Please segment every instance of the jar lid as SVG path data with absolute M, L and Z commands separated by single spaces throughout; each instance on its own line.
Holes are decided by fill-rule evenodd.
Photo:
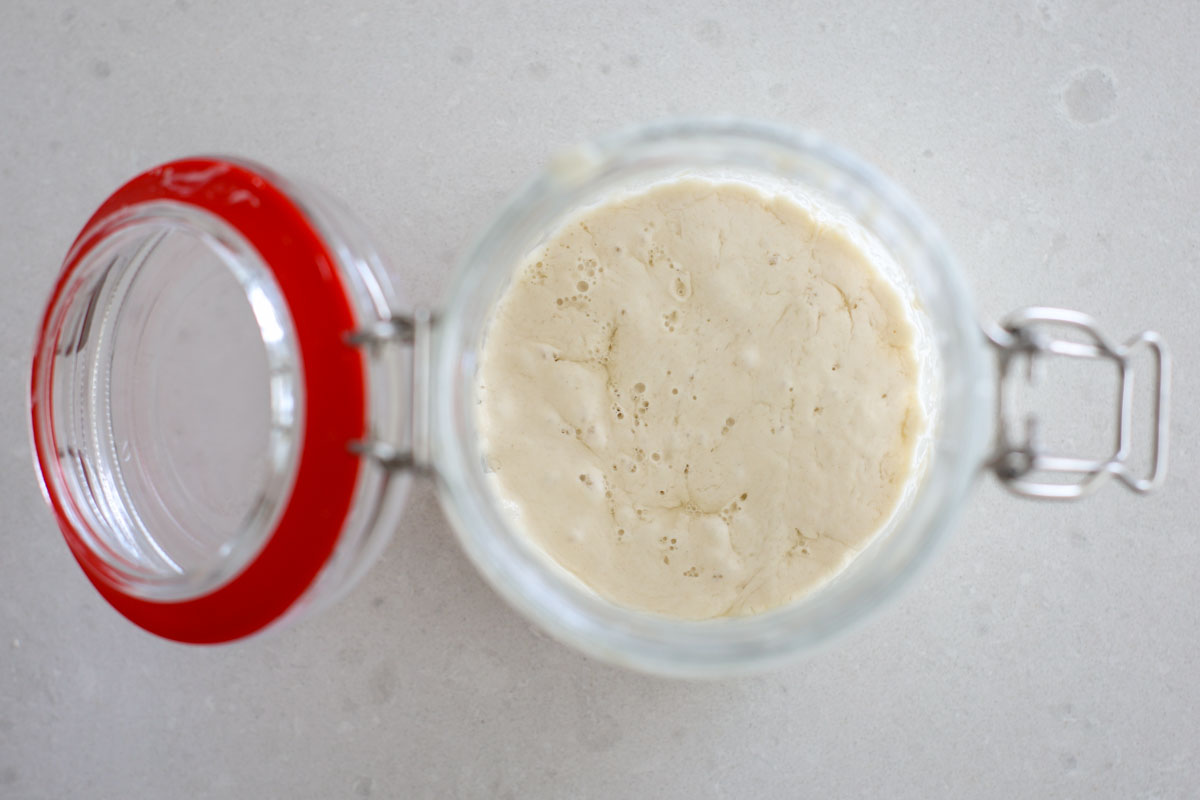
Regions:
M 33 440 L 44 490 L 72 552 L 96 588 L 126 617 L 155 634 L 188 643 L 234 640 L 264 628 L 294 606 L 330 561 L 368 468 L 348 447 L 367 435 L 367 358 L 347 340 L 360 323 L 351 286 L 327 233 L 282 181 L 258 166 L 223 158 L 191 158 L 167 163 L 133 178 L 104 202 L 76 237 L 47 306 L 34 353 L 31 388 Z

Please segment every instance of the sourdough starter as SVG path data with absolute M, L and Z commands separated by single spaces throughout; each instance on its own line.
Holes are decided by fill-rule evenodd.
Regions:
M 918 365 L 912 324 L 899 294 L 861 250 L 836 228 L 821 224 L 795 200 L 745 184 L 688 179 L 657 184 L 641 192 L 612 197 L 573 216 L 528 258 L 495 308 L 480 360 L 478 420 L 494 493 L 518 530 L 596 593 L 621 606 L 689 619 L 756 613 L 788 603 L 830 579 L 864 548 L 893 514 L 913 467 L 915 441 L 925 424 L 917 394 Z

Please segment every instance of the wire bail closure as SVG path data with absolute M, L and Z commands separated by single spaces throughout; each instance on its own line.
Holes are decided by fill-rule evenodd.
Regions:
M 1162 337 L 1156 331 L 1143 331 L 1122 345 L 1112 342 L 1089 315 L 1068 309 L 1033 307 L 1010 313 L 1000 326 L 985 326 L 985 332 L 998 354 L 999 378 L 997 382 L 997 444 L 988 465 L 1010 492 L 1030 498 L 1077 499 L 1091 494 L 1113 476 L 1140 495 L 1156 490 L 1163 482 L 1167 473 L 1171 355 Z M 1006 389 L 1015 361 L 1024 356 L 1028 364 L 1026 380 L 1032 382 L 1035 361 L 1046 355 L 1058 355 L 1070 358 L 1109 361 L 1116 365 L 1120 379 L 1117 401 L 1117 427 L 1113 453 L 1105 460 L 1056 455 L 1045 452 L 1036 442 L 1037 418 L 1031 414 L 1025 418 L 1024 431 L 1013 433 L 1017 422 L 1010 419 L 1006 403 Z M 1131 354 L 1144 345 L 1149 348 L 1157 368 L 1152 416 L 1151 471 L 1142 478 L 1131 473 L 1128 463 L 1132 448 L 1134 370 Z M 1082 342 L 1059 338 L 1045 329 L 1051 325 L 1065 326 L 1085 334 L 1089 341 Z M 1034 480 L 1036 474 L 1052 474 L 1075 477 L 1074 481 L 1054 482 Z

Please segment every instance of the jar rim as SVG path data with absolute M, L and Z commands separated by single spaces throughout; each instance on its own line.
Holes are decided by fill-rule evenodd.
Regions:
M 469 558 L 502 596 L 557 638 L 603 660 L 650 672 L 679 676 L 723 675 L 764 669 L 796 658 L 858 622 L 894 595 L 928 559 L 961 507 L 986 450 L 991 431 L 992 373 L 986 366 L 985 345 L 965 282 L 938 230 L 906 193 L 866 161 L 811 132 L 798 132 L 780 125 L 734 118 L 668 120 L 635 127 L 594 141 L 557 160 L 510 199 L 461 262 L 451 282 L 434 342 L 431 389 L 434 398 L 431 432 L 443 505 Z M 905 516 L 883 542 L 874 542 L 873 571 L 856 567 L 859 557 L 836 579 L 789 606 L 747 617 L 684 621 L 621 608 L 548 569 L 544 555 L 502 514 L 487 481 L 475 429 L 474 371 L 492 303 L 535 240 L 607 183 L 650 163 L 657 168 L 672 164 L 734 164 L 768 173 L 812 180 L 817 171 L 833 197 L 863 196 L 920 252 L 928 290 L 937 294 L 940 351 L 948 371 L 941 391 L 946 413 L 939 418 L 938 448 Z

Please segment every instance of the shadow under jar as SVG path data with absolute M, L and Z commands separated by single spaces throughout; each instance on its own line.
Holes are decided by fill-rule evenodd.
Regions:
M 193 643 L 232 641 L 305 615 L 336 600 L 368 569 L 396 528 L 413 473 L 430 473 L 467 556 L 502 596 L 552 635 L 598 658 L 633 668 L 675 676 L 727 675 L 779 664 L 810 650 L 885 603 L 926 559 L 953 522 L 978 472 L 989 468 L 1019 495 L 1077 497 L 1115 476 L 1140 493 L 1156 488 L 1165 475 L 1169 360 L 1160 338 L 1149 332 L 1114 345 L 1083 314 L 1031 308 L 981 329 L 960 273 L 936 229 L 901 190 L 858 158 L 814 135 L 739 119 L 661 122 L 605 138 L 566 153 L 510 200 L 460 265 L 437 313 L 408 307 L 390 288 L 383 262 L 355 218 L 318 189 L 288 180 L 259 165 L 227 157 L 192 158 L 165 164 L 136 177 L 105 201 L 75 240 L 49 301 L 32 360 L 31 420 L 37 470 L 70 549 L 102 596 L 133 622 L 160 636 Z M 503 512 L 488 479 L 477 424 L 477 372 L 492 310 L 529 254 L 578 209 L 663 181 L 690 177 L 740 181 L 792 196 L 854 233 L 910 308 L 920 362 L 919 395 L 928 420 L 909 485 L 894 517 L 839 574 L 789 606 L 750 616 L 689 622 L 626 609 L 603 599 L 556 567 Z M 1010 421 L 1008 390 L 1015 367 L 1049 356 L 1111 361 L 1121 377 L 1112 455 L 1096 459 L 1048 455 Z M 1132 472 L 1133 358 L 1144 347 L 1154 365 L 1148 469 L 1142 478 Z

